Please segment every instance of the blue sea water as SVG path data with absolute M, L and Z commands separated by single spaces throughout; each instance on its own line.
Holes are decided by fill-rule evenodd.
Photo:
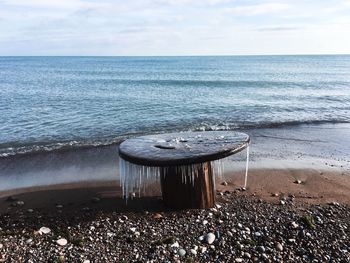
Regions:
M 216 57 L 0 57 L 0 156 L 85 146 L 108 145 L 135 134 L 145 134 L 169 131 L 205 130 L 249 128 L 329 122 L 333 123 L 350 122 L 350 56 L 341 55 L 337 56 L 238 56 Z

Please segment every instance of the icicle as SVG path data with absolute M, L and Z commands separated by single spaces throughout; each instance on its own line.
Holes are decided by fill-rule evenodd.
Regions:
M 249 144 L 247 147 L 246 153 L 247 151 L 246 164 L 245 179 L 244 184 L 244 188 L 246 188 L 247 184 L 248 171 L 249 165 Z

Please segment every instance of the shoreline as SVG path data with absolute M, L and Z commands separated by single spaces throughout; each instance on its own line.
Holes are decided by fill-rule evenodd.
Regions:
M 342 175 L 340 172 L 323 171 L 308 169 L 300 169 L 296 170 L 290 169 L 253 169 L 249 171 L 247 191 L 242 191 L 243 181 L 243 171 L 226 173 L 223 179 L 216 181 L 216 189 L 218 193 L 232 192 L 236 192 L 248 197 L 252 196 L 271 203 L 279 203 L 280 201 L 292 198 L 295 204 L 306 206 L 318 204 L 322 205 L 334 202 L 346 205 L 350 205 L 350 173 Z M 7 191 L 0 194 L 0 212 L 8 212 L 17 209 L 10 206 L 12 202 L 6 202 L 6 199 L 10 196 L 25 203 L 23 208 L 30 209 L 53 210 L 58 203 L 65 206 L 69 205 L 75 208 L 79 207 L 81 209 L 83 205 L 88 203 L 95 198 L 102 200 L 106 200 L 106 206 L 100 207 L 104 209 L 111 205 L 110 209 L 119 209 L 118 205 L 127 209 L 127 206 L 124 207 L 125 200 L 122 199 L 122 191 L 118 180 L 112 181 L 94 181 L 69 183 L 47 186 L 41 186 Z M 161 199 L 160 185 L 155 184 L 150 186 L 147 192 L 139 198 L 137 196 L 135 199 L 139 205 L 144 207 L 143 201 L 148 198 Z

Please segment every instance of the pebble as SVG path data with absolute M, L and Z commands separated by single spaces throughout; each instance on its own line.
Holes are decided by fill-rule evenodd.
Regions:
M 227 186 L 229 184 L 225 181 L 221 183 L 223 186 Z
M 208 221 L 207 220 L 203 220 L 202 224 L 204 225 L 208 224 Z
M 56 206 L 57 209 L 62 209 L 63 207 L 63 205 L 59 204 L 57 205 Z
M 292 228 L 297 229 L 299 226 L 296 222 L 292 221 L 291 224 Z
M 179 247 L 179 243 L 176 241 L 175 243 L 171 244 L 170 248 L 171 247 L 178 248 Z
M 263 246 L 258 246 L 257 249 L 258 252 L 263 253 L 266 251 L 265 247 Z
M 282 250 L 283 252 L 283 247 L 281 243 L 277 243 L 276 246 L 276 250 L 281 252 Z
M 61 246 L 65 246 L 68 242 L 65 238 L 61 238 L 57 240 L 56 243 Z
M 24 201 L 18 201 L 17 200 L 16 205 L 20 207 L 20 206 L 24 206 L 25 202 L 24 204 Z
M 243 258 L 235 258 L 235 262 L 243 262 L 244 261 Z
M 90 263 L 90 260 L 84 260 L 83 263 Z
M 33 239 L 30 238 L 26 240 L 26 244 L 28 244 L 32 243 Z
M 160 219 L 164 217 L 160 214 L 158 213 L 157 213 L 153 215 L 154 220 L 155 219 Z
M 65 257 L 62 255 L 61 255 L 57 258 L 56 262 L 61 263 L 65 262 Z
M 28 214 L 29 213 L 33 213 L 35 211 L 32 209 L 27 209 Z
M 3 247 L 3 244 L 0 244 L 0 249 L 4 248 Z
M 193 255 L 197 255 L 197 251 L 195 249 L 191 249 L 190 251 Z
M 205 239 L 208 244 L 212 244 L 215 240 L 215 235 L 212 233 L 208 233 L 205 238 Z
M 186 255 L 186 251 L 183 249 L 179 249 L 178 252 L 178 254 L 182 257 Z
M 285 205 L 285 201 L 284 200 L 280 200 L 280 205 Z
M 207 250 L 207 248 L 203 246 L 201 246 L 200 249 L 200 251 L 202 254 L 206 252 Z
M 203 235 L 199 237 L 198 240 L 202 242 L 203 240 L 204 242 L 205 236 Z
M 47 234 L 51 232 L 51 229 L 47 227 L 41 227 L 38 232 L 40 233 L 38 234 Z
M 300 180 L 295 180 L 294 183 L 297 184 L 301 184 L 303 182 Z
M 260 232 L 256 232 L 253 234 L 257 237 L 261 237 L 262 235 Z

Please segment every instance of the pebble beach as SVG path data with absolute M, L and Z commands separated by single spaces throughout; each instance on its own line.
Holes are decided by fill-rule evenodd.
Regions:
M 250 191 L 237 189 L 232 191 L 226 190 L 217 190 L 217 205 L 213 209 L 205 210 L 172 211 L 162 206 L 160 198 L 152 197 L 148 203 L 139 199 L 130 201 L 129 205 L 119 205 L 117 209 L 112 205 L 114 198 L 100 198 L 96 196 L 77 204 L 69 203 L 62 204 L 52 203 L 50 207 L 33 209 L 25 202 L 15 197 L 8 197 L 1 200 L 2 206 L 7 208 L 0 215 L 0 262 L 174 262 L 350 262 L 350 214 L 349 205 L 334 202 L 315 205 L 301 202 L 293 195 L 288 196 L 276 194 L 272 195 L 273 201 L 266 201 Z

